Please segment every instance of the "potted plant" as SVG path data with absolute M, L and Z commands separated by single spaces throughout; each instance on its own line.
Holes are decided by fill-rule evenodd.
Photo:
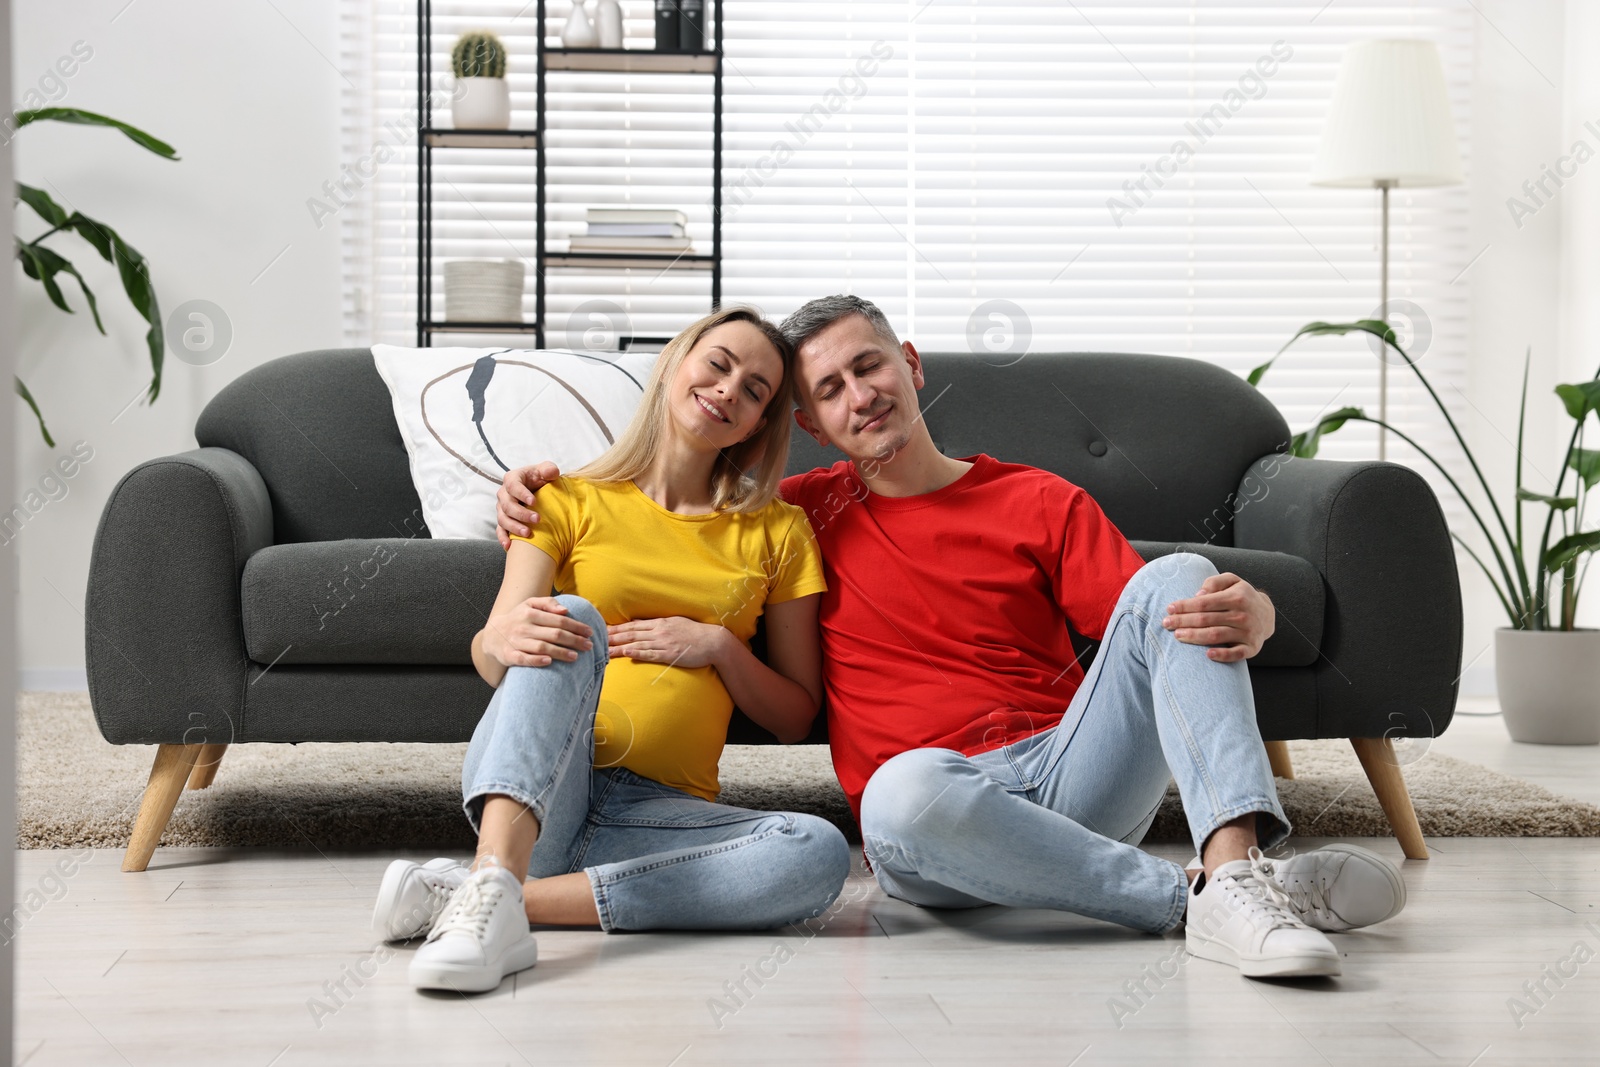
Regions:
M 1248 379 L 1255 386 L 1280 355 L 1301 337 L 1359 332 L 1372 335 L 1399 354 L 1427 390 L 1462 449 L 1493 514 L 1493 528 L 1447 469 L 1412 437 L 1355 407 L 1345 407 L 1320 418 L 1316 425 L 1292 438 L 1291 453 L 1301 457 L 1315 456 L 1321 437 L 1350 422 L 1372 422 L 1410 444 L 1438 470 L 1460 497 L 1486 540 L 1494 569 L 1456 533 L 1451 534 L 1488 577 L 1511 623 L 1496 631 L 1496 686 L 1507 729 L 1515 741 L 1560 744 L 1600 744 L 1600 630 L 1576 627 L 1576 610 L 1583 580 L 1600 544 L 1600 529 L 1583 529 L 1589 493 L 1600 480 L 1600 450 L 1583 447 L 1588 416 L 1600 410 L 1600 368 L 1590 381 L 1558 385 L 1554 390 L 1574 424 L 1552 494 L 1531 491 L 1522 484 L 1522 456 L 1530 350 L 1525 359 L 1518 425 L 1513 524 L 1508 522 L 1476 459 L 1435 390 L 1384 320 L 1364 320 L 1343 324 L 1315 322 L 1303 327 L 1269 360 L 1251 372 Z M 1526 505 L 1544 505 L 1544 521 L 1530 571 L 1523 513 Z M 1575 474 L 1569 495 L 1563 495 L 1568 470 Z M 1550 543 L 1559 519 L 1559 538 Z
M 510 123 L 510 107 L 508 87 L 505 78 L 506 62 L 504 45 L 496 34 L 486 31 L 472 31 L 462 35 L 452 48 L 451 59 L 456 88 L 452 98 L 452 115 L 454 126 L 459 129 L 506 129 Z

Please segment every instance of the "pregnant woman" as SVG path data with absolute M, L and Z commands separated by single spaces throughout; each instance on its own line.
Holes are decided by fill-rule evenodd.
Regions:
M 768 928 L 818 914 L 837 897 L 849 869 L 849 849 L 836 827 L 812 815 L 747 810 L 718 804 L 717 768 L 734 705 L 787 744 L 806 737 L 822 698 L 817 605 L 825 585 L 814 539 L 802 510 L 775 498 L 788 447 L 792 352 L 776 328 L 751 309 L 734 306 L 701 319 L 666 345 L 648 380 L 637 413 L 616 444 L 594 462 L 540 489 L 532 534 L 509 543 L 501 589 L 486 626 L 472 640 L 473 663 L 496 692 L 474 734 L 463 765 L 463 807 L 479 838 L 471 868 L 446 860 L 391 863 L 380 890 L 373 925 L 388 940 L 428 935 L 409 966 L 413 986 L 469 992 L 493 990 L 505 975 L 534 965 L 538 951 L 528 924 L 597 925 L 603 930 Z M 767 663 L 747 647 L 761 615 L 766 616 Z

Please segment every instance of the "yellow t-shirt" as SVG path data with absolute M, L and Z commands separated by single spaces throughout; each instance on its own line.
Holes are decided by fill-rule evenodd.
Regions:
M 526 540 L 556 561 L 555 590 L 590 600 L 609 626 L 632 620 L 683 616 L 701 623 L 722 625 L 748 645 L 764 606 L 826 591 L 819 551 L 803 510 L 776 499 L 758 512 L 685 515 L 667 511 L 630 481 L 603 483 L 564 476 L 537 491 L 535 509 L 540 519 Z M 734 704 L 714 667 L 686 668 L 615 657 L 609 660 L 596 714 L 594 763 L 598 767 L 621 766 L 645 777 L 712 801 L 720 793 L 717 770 Z

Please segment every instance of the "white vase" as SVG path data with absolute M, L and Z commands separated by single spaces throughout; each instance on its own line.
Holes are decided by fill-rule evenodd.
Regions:
M 468 77 L 458 80 L 451 102 L 453 124 L 458 129 L 506 129 L 510 123 L 510 106 L 507 82 L 504 78 Z
M 569 18 L 561 34 L 561 39 L 564 47 L 570 49 L 584 49 L 598 47 L 599 40 L 596 30 L 585 9 L 584 0 L 574 0 Z
M 598 47 L 606 49 L 622 49 L 624 40 L 623 17 L 618 0 L 597 0 L 594 18 L 594 23 L 598 39 Z
M 1536 631 L 1501 628 L 1495 634 L 1497 692 L 1506 727 L 1513 741 L 1548 744 L 1600 744 L 1600 630 Z

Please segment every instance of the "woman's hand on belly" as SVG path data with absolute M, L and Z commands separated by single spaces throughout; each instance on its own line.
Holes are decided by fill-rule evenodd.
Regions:
M 725 627 L 713 624 L 703 624 L 684 617 L 633 620 L 608 627 L 609 658 L 621 656 L 637 661 L 689 668 L 715 666 L 724 653 L 732 635 Z

